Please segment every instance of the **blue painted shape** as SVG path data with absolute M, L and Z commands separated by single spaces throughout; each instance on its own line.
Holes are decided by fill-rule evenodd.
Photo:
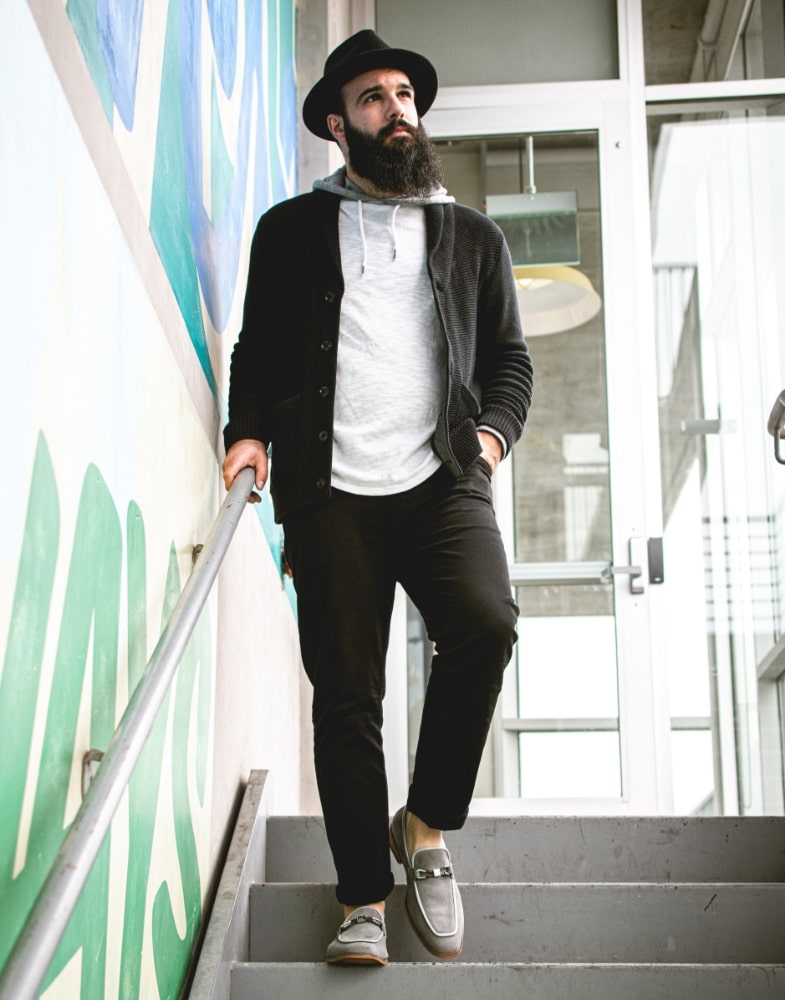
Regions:
M 251 188 L 253 222 L 272 205 L 296 191 L 296 139 L 298 118 L 295 76 L 295 5 L 292 0 L 205 0 L 211 37 L 202 37 L 201 7 L 192 0 L 162 0 L 168 4 L 164 57 L 159 98 L 154 174 L 150 211 L 150 232 L 169 279 L 199 363 L 219 407 L 223 409 L 209 352 L 202 301 L 216 332 L 224 333 L 238 284 L 246 276 L 240 273 L 240 251 L 244 242 L 247 196 Z M 66 9 L 110 123 L 116 108 L 126 128 L 133 128 L 144 0 L 67 0 Z M 219 83 L 228 98 L 239 103 L 236 146 L 229 151 L 221 125 L 214 74 L 210 94 L 203 93 L 202 46 L 211 44 Z M 276 566 L 280 564 L 281 528 L 274 523 L 269 502 L 259 516 Z M 211 203 L 209 212 L 203 200 L 203 172 L 206 162 L 211 166 Z M 244 3 L 244 62 L 238 63 L 239 3 Z M 202 134 L 202 104 L 211 100 L 210 139 Z M 290 581 L 284 581 L 290 601 L 295 604 Z
M 106 70 L 101 43 L 97 28 L 95 8 L 95 0 L 69 0 L 66 4 L 66 12 L 83 53 L 108 121 L 112 123 L 114 106 L 111 84 Z
M 207 0 L 207 9 L 215 56 L 220 80 L 225 93 L 231 97 L 235 82 L 237 58 L 238 4 L 239 0 Z
M 267 5 L 268 26 L 267 31 L 268 37 L 277 39 L 277 45 L 269 47 L 266 63 L 267 73 L 265 89 L 269 88 L 278 98 L 271 105 L 274 115 L 270 130 L 277 140 L 273 148 L 278 155 L 270 157 L 271 181 L 271 202 L 275 203 L 290 196 L 297 189 L 296 178 L 296 142 L 298 119 L 295 66 L 295 48 L 296 28 L 294 4 L 282 2 Z
M 150 230 L 172 286 L 200 364 L 217 399 L 217 385 L 209 354 L 202 304 L 216 333 L 224 333 L 241 275 L 240 258 L 247 223 L 245 209 L 250 186 L 254 221 L 273 203 L 294 194 L 296 184 L 296 142 L 297 118 L 294 64 L 295 9 L 292 0 L 205 0 L 210 32 L 203 37 L 201 8 L 191 0 L 168 0 L 164 63 L 160 89 Z M 116 108 L 126 128 L 133 128 L 144 0 L 67 0 L 66 8 L 110 122 Z M 219 82 L 225 94 L 238 105 L 235 149 L 227 149 L 214 94 L 203 93 L 202 46 L 211 43 Z M 202 134 L 202 107 L 205 100 L 213 100 L 210 139 Z M 212 171 L 211 206 L 204 205 L 203 173 L 208 162 Z M 238 63 L 239 5 L 244 3 L 243 63 Z
M 218 223 L 209 216 L 204 204 L 202 189 L 203 162 L 209 155 L 202 129 L 201 102 L 201 53 L 202 39 L 192 17 L 181 17 L 180 51 L 180 92 L 182 99 L 184 158 L 189 217 L 196 265 L 205 304 L 212 324 L 219 333 L 226 328 L 238 280 L 244 220 L 243 216 L 249 177 L 249 147 L 252 123 L 250 115 L 255 104 L 257 109 L 256 128 L 263 144 L 262 170 L 267 160 L 267 123 L 264 111 L 261 64 L 264 38 L 261 28 L 261 4 L 253 3 L 246 6 L 245 55 L 232 184 L 225 212 Z
M 265 487 L 263 494 L 263 501 L 254 505 L 254 509 L 263 531 L 276 569 L 280 574 L 281 570 L 284 535 L 282 527 L 274 521 L 273 505 L 269 495 L 269 488 Z M 296 595 L 291 578 L 282 574 L 282 582 L 287 598 L 296 617 L 297 612 Z
M 96 0 L 96 21 L 104 61 L 114 101 L 123 124 L 129 130 L 133 129 L 136 85 L 137 81 L 142 19 L 144 0 Z
M 150 215 L 150 232 L 164 264 L 197 357 L 213 394 L 217 396 L 217 386 L 210 359 L 200 302 L 199 285 L 192 244 L 188 238 L 189 224 L 182 109 L 183 103 L 180 87 L 180 4 L 173 0 L 168 13 L 158 120 L 155 167 L 153 181 Z
M 234 170 L 225 143 L 220 117 L 215 77 L 213 75 L 211 91 L 211 143 L 210 156 L 211 168 L 210 172 L 211 190 L 211 214 L 214 225 L 220 225 L 230 204 Z

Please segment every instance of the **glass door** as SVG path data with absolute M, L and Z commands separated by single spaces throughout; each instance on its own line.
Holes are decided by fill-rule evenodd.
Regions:
M 613 800 L 622 796 L 617 659 L 613 582 L 607 396 L 598 133 L 590 131 L 453 139 L 438 143 L 451 194 L 493 216 L 505 232 L 518 279 L 518 300 L 536 374 L 536 398 L 523 439 L 518 443 L 497 484 L 497 503 L 507 544 L 516 599 L 521 611 L 517 657 L 510 671 L 494 734 L 493 773 L 484 775 L 484 788 L 504 797 L 536 800 L 593 798 Z
M 492 216 L 505 231 L 515 264 L 523 322 L 535 368 L 535 396 L 525 434 L 496 474 L 496 507 L 508 550 L 511 575 L 521 613 L 516 657 L 510 668 L 476 791 L 473 812 L 636 813 L 666 811 L 670 805 L 666 702 L 652 668 L 660 551 L 659 484 L 656 466 L 656 410 L 642 402 L 653 397 L 653 358 L 643 358 L 635 302 L 651 290 L 635 263 L 648 238 L 647 219 L 636 225 L 629 148 L 629 114 L 620 89 L 598 84 L 597 99 L 582 105 L 536 101 L 536 94 L 561 88 L 525 87 L 528 97 L 516 102 L 511 87 L 498 107 L 473 109 L 444 107 L 429 114 L 429 128 L 444 161 L 447 188 L 458 200 Z

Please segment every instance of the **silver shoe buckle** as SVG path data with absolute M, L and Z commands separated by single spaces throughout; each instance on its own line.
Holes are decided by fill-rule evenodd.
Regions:
M 340 929 L 343 931 L 355 924 L 367 923 L 371 923 L 384 930 L 384 923 L 381 916 L 358 914 L 359 915 L 350 914 L 345 920 Z
M 446 877 L 452 877 L 453 873 L 450 866 L 445 866 L 447 867 L 432 869 L 424 869 L 420 868 L 412 870 L 415 880 L 424 880 L 429 878 Z

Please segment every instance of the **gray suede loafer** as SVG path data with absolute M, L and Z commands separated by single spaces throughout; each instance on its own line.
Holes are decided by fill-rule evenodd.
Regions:
M 365 906 L 355 909 L 341 924 L 335 939 L 327 947 L 326 958 L 327 964 L 349 964 L 386 965 L 388 961 L 385 921 L 382 915 L 375 907 Z
M 412 926 L 424 947 L 434 956 L 445 959 L 458 956 L 462 952 L 464 924 L 461 898 L 452 868 L 449 852 L 446 848 L 424 848 L 410 854 L 406 836 L 406 810 L 402 807 L 394 816 L 390 830 L 390 847 L 395 858 L 405 869 L 407 882 L 405 900 L 406 913 Z

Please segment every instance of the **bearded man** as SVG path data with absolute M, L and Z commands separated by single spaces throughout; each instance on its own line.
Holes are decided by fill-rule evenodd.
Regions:
M 467 817 L 483 748 L 516 634 L 518 610 L 512 598 L 507 563 L 492 505 L 492 474 L 522 432 L 531 398 L 532 367 L 521 329 L 509 253 L 499 228 L 483 214 L 457 203 L 445 192 L 439 158 L 420 121 L 435 99 L 438 79 L 431 62 L 417 53 L 391 47 L 366 29 L 346 40 L 326 60 L 324 75 L 304 100 L 303 121 L 314 134 L 339 145 L 346 164 L 307 194 L 275 206 L 260 219 L 252 246 L 242 328 L 232 355 L 224 478 L 227 489 L 243 467 L 254 466 L 258 490 L 269 480 L 276 520 L 283 524 L 286 556 L 293 572 L 303 664 L 313 688 L 314 755 L 318 788 L 345 916 L 325 955 L 328 963 L 387 964 L 385 900 L 394 885 L 389 848 L 407 873 L 406 910 L 421 942 L 437 958 L 457 957 L 463 946 L 463 910 L 443 831 L 460 829 Z M 423 617 L 434 649 L 408 802 L 390 820 L 382 732 L 385 661 L 396 584 L 400 583 Z

